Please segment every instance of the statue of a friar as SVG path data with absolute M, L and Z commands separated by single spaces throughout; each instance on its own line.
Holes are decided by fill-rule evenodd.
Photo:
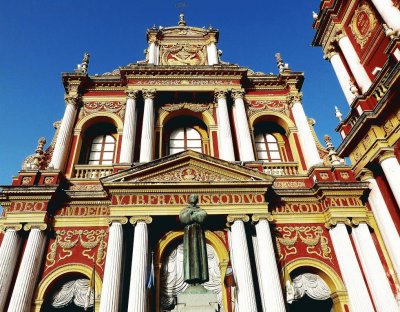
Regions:
M 184 239 L 183 243 L 184 251 L 184 279 L 187 284 L 200 284 L 209 281 L 207 249 L 206 246 L 205 235 L 201 225 L 207 217 L 207 213 L 197 205 L 198 201 L 198 195 L 189 195 L 189 205 L 185 208 L 181 210 L 179 217 L 180 221 L 185 225 L 184 232 Z

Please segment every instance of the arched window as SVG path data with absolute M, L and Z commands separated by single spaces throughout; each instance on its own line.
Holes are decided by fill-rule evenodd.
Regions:
M 282 160 L 281 154 L 279 150 L 279 146 L 276 138 L 274 135 L 267 133 L 261 133 L 256 136 L 255 139 L 257 155 L 258 160 L 268 162 L 281 162 Z
M 187 150 L 191 150 L 196 151 L 202 153 L 202 141 L 201 136 L 199 132 L 193 128 L 189 127 L 185 127 L 183 128 L 178 128 L 172 132 L 169 138 L 169 155 L 174 154 L 183 151 Z
M 91 144 L 88 159 L 88 165 L 109 165 L 113 163 L 114 158 L 115 144 L 115 138 L 111 135 L 99 135 L 94 137 Z

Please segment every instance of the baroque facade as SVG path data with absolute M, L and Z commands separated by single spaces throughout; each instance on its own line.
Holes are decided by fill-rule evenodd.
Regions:
M 89 75 L 89 54 L 74 72 L 62 73 L 66 107 L 62 122 L 55 122 L 55 137 L 46 149 L 46 139 L 40 138 L 35 153 L 26 158 L 20 171 L 10 185 L 2 186 L 0 201 L 3 208 L 0 256 L 0 311 L 191 311 L 177 303 L 177 297 L 190 287 L 183 279 L 183 226 L 179 221 L 179 212 L 188 205 L 190 194 L 198 194 L 199 206 L 209 214 L 204 225 L 209 274 L 209 280 L 202 285 L 215 296 L 218 311 L 398 311 L 400 242 L 396 227 L 400 224 L 389 215 L 395 210 L 387 207 L 378 183 L 353 163 L 353 168 L 346 166 L 334 149 L 329 137 L 325 136 L 326 148 L 319 142 L 313 130 L 314 121 L 306 116 L 302 103 L 303 73 L 293 71 L 277 53 L 278 75 L 266 74 L 222 61 L 217 47 L 219 32 L 215 29 L 189 27 L 181 14 L 178 26 L 147 29 L 148 46 L 145 59 L 102 75 Z M 324 1 L 316 21 L 316 46 L 324 40 L 337 1 Z M 351 97 L 355 113 L 359 110 L 354 103 L 364 103 L 377 94 L 374 90 Z M 347 156 L 348 147 L 346 139 L 339 149 L 340 155 Z M 393 33 L 390 44 L 397 44 L 398 37 L 392 28 Z M 382 25 L 380 16 L 376 13 L 376 25 Z M 346 130 L 347 117 L 339 126 Z M 351 128 L 344 133 L 350 138 Z

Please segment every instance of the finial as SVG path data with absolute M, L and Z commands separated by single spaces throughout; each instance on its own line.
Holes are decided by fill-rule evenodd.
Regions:
M 186 26 L 186 24 L 185 17 L 183 13 L 180 13 L 179 17 L 180 19 L 178 23 L 179 26 Z
M 282 58 L 280 53 L 276 53 L 275 55 L 276 59 L 279 72 L 282 72 L 284 70 L 285 66 L 285 65 Z
M 386 24 L 383 24 L 384 32 L 385 30 L 385 35 L 391 39 L 393 39 L 396 33 L 395 32 L 395 31 Z
M 314 11 L 312 11 L 312 16 L 314 20 L 317 20 L 318 18 L 318 14 Z
M 329 135 L 325 135 L 324 137 L 324 141 L 325 140 L 328 152 L 328 157 L 332 165 L 339 165 L 343 162 L 342 160 L 337 154 L 332 143 L 331 138 Z
M 38 144 L 37 147 L 35 151 L 36 153 L 33 158 L 32 164 L 31 165 L 31 169 L 40 169 L 42 165 L 44 158 L 43 153 L 44 155 L 43 148 L 46 143 L 46 139 L 43 137 L 42 137 L 38 140 Z
M 342 114 L 338 108 L 339 107 L 335 106 L 335 115 L 339 120 L 341 122 L 343 121 L 342 118 L 343 115 Z
M 75 72 L 87 73 L 89 63 L 90 55 L 89 53 L 84 53 L 84 57 L 83 58 L 82 63 L 77 65 L 77 70 L 76 68 Z

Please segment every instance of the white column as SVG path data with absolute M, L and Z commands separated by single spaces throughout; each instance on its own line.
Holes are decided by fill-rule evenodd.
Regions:
M 0 250 L 0 311 L 2 311 L 9 292 L 11 283 L 15 268 L 17 264 L 18 256 L 20 249 L 20 244 L 21 240 L 18 232 L 18 228 L 7 228 L 7 229 L 4 235 Z
M 264 302 L 264 290 L 262 286 L 261 275 L 260 275 L 261 270 L 260 267 L 261 263 L 259 263 L 263 260 L 259 259 L 259 254 L 257 236 L 252 236 L 252 240 L 254 255 L 256 264 L 257 276 L 258 280 L 259 288 L 260 295 L 262 300 L 261 299 L 262 307 L 262 311 L 266 312 L 267 311 L 266 306 L 266 302 Z
M 379 161 L 389 185 L 396 200 L 398 206 L 400 209 L 400 167 L 399 163 L 397 159 L 392 151 L 386 151 L 379 159 Z
M 400 12 L 398 8 L 394 7 L 393 2 L 390 0 L 372 0 L 372 2 L 383 19 L 387 25 L 399 34 L 400 32 Z
M 144 109 L 143 118 L 141 139 L 140 146 L 140 162 L 148 162 L 153 160 L 154 148 L 154 100 L 156 92 L 155 90 L 143 90 L 143 96 L 145 100 L 144 105 Z
M 134 233 L 134 237 L 132 257 L 131 276 L 129 293 L 128 312 L 147 312 L 147 295 L 146 284 L 148 277 L 148 234 L 147 223 L 151 222 L 151 218 L 144 220 L 137 220 Z
M 30 311 L 33 296 L 41 263 L 45 242 L 45 236 L 44 232 L 38 228 L 32 228 L 30 232 L 18 273 L 9 305 L 8 312 L 23 312 Z
M 338 43 L 342 52 L 353 75 L 356 80 L 358 85 L 364 94 L 368 90 L 372 83 L 364 67 L 361 63 L 359 58 L 349 38 L 346 35 L 342 34 L 338 38 Z
M 335 51 L 329 53 L 329 58 L 340 85 L 347 101 L 349 105 L 352 103 L 356 96 L 356 95 L 351 92 L 350 87 L 350 82 L 351 78 L 346 68 L 343 63 L 339 54 Z
M 158 50 L 158 46 L 154 40 L 153 40 L 149 42 L 149 49 L 148 47 L 149 58 L 148 63 L 151 64 L 158 65 L 158 56 L 159 54 Z
M 346 225 L 342 223 L 339 223 L 329 230 L 330 235 L 343 279 L 348 292 L 352 312 L 373 312 L 374 310 L 367 288 L 364 282 L 362 274 L 347 231 Z
M 233 115 L 235 124 L 236 135 L 238 142 L 239 152 L 241 161 L 253 161 L 255 160 L 249 126 L 243 98 L 244 90 L 232 90 L 232 97 L 234 101 L 233 111 Z
M 387 250 L 396 274 L 399 281 L 400 281 L 400 236 L 399 236 L 396 228 L 385 201 L 381 193 L 378 185 L 371 172 L 367 172 L 367 174 L 362 177 L 362 181 L 369 182 L 370 193 L 368 199 L 372 211 L 376 220 L 385 245 Z
M 78 100 L 77 96 L 69 96 L 65 96 L 66 106 L 65 112 L 63 117 L 56 141 L 50 165 L 56 169 L 62 171 L 64 170 L 66 160 L 68 155 L 70 142 L 73 132 L 73 128 L 76 117 L 78 105 Z
M 136 126 L 136 98 L 138 91 L 136 90 L 127 90 L 126 92 L 127 98 L 125 114 L 124 122 L 123 133 L 121 148 L 120 163 L 133 163 L 134 148 L 135 144 Z
M 219 148 L 219 155 L 221 159 L 228 161 L 235 161 L 235 157 L 234 152 L 232 136 L 228 110 L 227 106 L 226 95 L 226 91 L 219 91 L 215 90 L 215 97 L 217 101 L 218 105 L 217 110 L 218 128 Z
M 208 65 L 214 65 L 219 63 L 218 58 L 218 51 L 215 42 L 211 42 L 207 47 L 207 51 Z
M 264 218 L 261 216 L 253 216 L 253 221 L 257 222 L 255 225 L 257 238 L 258 252 L 258 258 L 260 262 L 260 267 L 261 286 L 263 290 L 261 293 L 263 297 L 261 298 L 265 307 L 268 312 L 286 312 L 279 274 L 277 266 L 275 253 L 268 220 L 266 218 L 271 217 L 269 216 Z
M 358 226 L 354 227 L 352 231 L 352 235 L 357 252 L 359 258 L 376 308 L 378 312 L 398 312 L 399 308 L 393 294 L 388 280 L 373 241 L 367 225 L 366 223 L 359 223 Z
M 245 230 L 244 223 L 242 217 L 228 216 L 228 222 L 233 222 L 231 226 L 231 236 L 230 234 L 233 261 L 232 262 L 237 284 L 238 311 L 255 312 L 257 311 L 256 301 L 249 255 Z M 249 216 L 245 216 L 245 221 L 249 220 Z
M 100 308 L 100 312 L 106 312 L 119 311 L 119 303 L 121 288 L 122 261 L 123 245 L 123 230 L 121 222 L 113 221 L 110 227 L 106 260 L 101 297 Z
M 316 143 L 312 133 L 306 116 L 301 102 L 301 95 L 296 95 L 291 98 L 292 102 L 292 106 L 291 110 L 297 127 L 299 136 L 300 144 L 302 148 L 302 153 L 305 159 L 308 169 L 313 166 L 323 162 L 320 159 Z

